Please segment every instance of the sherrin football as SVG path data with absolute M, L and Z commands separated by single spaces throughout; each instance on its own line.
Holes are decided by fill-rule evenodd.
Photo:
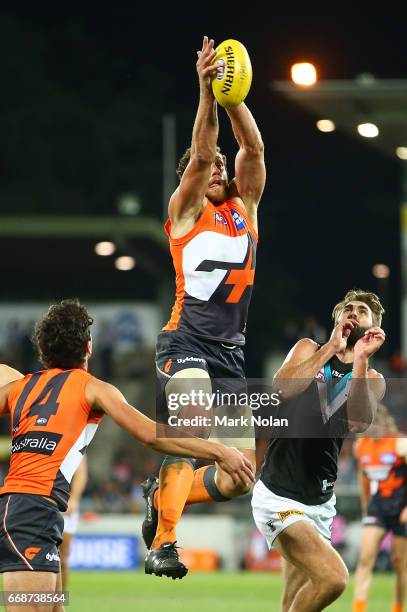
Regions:
M 250 58 L 246 49 L 243 44 L 236 40 L 232 39 L 227 39 L 217 46 L 214 61 L 218 67 L 217 74 L 212 81 L 212 87 L 215 98 L 219 104 L 225 108 L 230 108 L 238 105 L 242 103 L 246 97 L 250 89 L 252 80 L 252 68 Z

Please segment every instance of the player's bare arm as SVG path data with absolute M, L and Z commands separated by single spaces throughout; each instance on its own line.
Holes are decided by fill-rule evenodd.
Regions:
M 385 341 L 385 333 L 380 327 L 374 326 L 367 330 L 362 338 L 357 341 L 354 348 L 354 356 L 351 385 L 347 405 L 348 416 L 350 424 L 350 430 L 354 432 L 362 432 L 366 430 L 371 423 L 375 415 L 378 403 L 384 396 L 386 386 L 383 376 L 375 370 L 369 368 L 369 360 Z
M 297 342 L 288 354 L 282 366 L 276 373 L 274 377 L 274 386 L 282 395 L 284 399 L 297 395 L 306 389 L 320 370 L 336 353 L 340 352 L 346 348 L 346 340 L 349 335 L 352 328 L 356 326 L 356 322 L 348 321 L 345 323 L 338 323 L 335 327 L 328 342 L 321 347 L 311 339 L 305 338 Z
M 128 404 L 121 392 L 111 384 L 93 378 L 86 386 L 86 397 L 90 405 L 105 412 L 120 426 L 141 442 L 159 452 L 196 458 L 214 460 L 231 476 L 234 482 L 241 482 L 246 485 L 252 483 L 255 477 L 251 463 L 241 452 L 233 448 L 228 448 L 220 444 L 192 437 L 186 432 L 179 433 L 186 436 L 181 438 L 173 438 L 157 437 L 157 430 L 158 424 Z M 162 435 L 165 436 L 164 426 L 159 425 L 164 429 Z
M 9 412 L 8 399 L 12 386 L 12 383 L 10 383 L 0 387 L 0 416 L 2 416 L 8 413 Z
M 169 217 L 171 221 L 171 236 L 179 237 L 191 230 L 202 211 L 204 199 L 211 173 L 211 169 L 216 157 L 216 146 L 218 135 L 218 128 L 217 105 L 212 90 L 211 83 L 217 67 L 212 63 L 216 54 L 214 47 L 214 41 L 205 36 L 203 40 L 202 49 L 197 52 L 198 58 L 196 65 L 199 81 L 200 93 L 198 109 L 193 129 L 190 161 L 183 175 L 179 186 L 171 198 L 169 205 Z
M 235 162 L 235 176 L 230 186 L 230 196 L 241 200 L 247 211 L 252 223 L 257 231 L 257 207 L 260 201 L 265 185 L 266 173 L 264 159 L 264 147 L 260 132 L 252 115 L 246 104 L 242 103 L 236 107 L 227 110 L 235 137 L 239 145 L 239 150 Z
M 0 386 L 4 385 L 21 378 L 24 376 L 21 372 L 5 364 L 0 364 Z

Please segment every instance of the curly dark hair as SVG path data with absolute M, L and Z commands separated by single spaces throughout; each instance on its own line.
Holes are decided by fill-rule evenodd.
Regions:
M 86 309 L 77 298 L 63 300 L 58 304 L 51 305 L 46 315 L 36 323 L 32 339 L 37 350 L 41 363 L 48 368 L 72 369 L 83 366 L 86 356 L 87 343 L 91 338 L 90 330 L 93 320 Z
M 188 164 L 190 160 L 191 154 L 191 147 L 188 147 L 180 159 L 176 171 L 177 176 L 180 181 Z M 225 168 L 227 167 L 227 160 L 226 155 L 222 154 L 219 146 L 216 147 L 216 152 L 221 154 L 224 162 Z

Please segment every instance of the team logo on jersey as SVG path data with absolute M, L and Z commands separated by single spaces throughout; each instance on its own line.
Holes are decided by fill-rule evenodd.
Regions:
M 244 218 L 236 211 L 232 209 L 231 210 L 232 216 L 237 230 L 239 231 L 245 229 L 246 225 L 246 222 Z
M 215 224 L 218 225 L 218 224 L 222 225 L 227 226 L 227 221 L 223 214 L 216 211 L 215 210 L 214 216 Z
M 295 515 L 303 515 L 305 514 L 303 511 L 295 509 L 291 509 L 293 510 L 289 510 L 280 512 L 277 513 L 281 521 L 282 522 L 283 522 L 289 517 Z
M 380 455 L 380 460 L 382 464 L 388 465 L 392 465 L 397 462 L 397 457 L 395 453 L 389 452 L 385 452 Z
M 33 560 L 38 553 L 41 549 L 40 547 L 29 547 L 25 549 L 24 554 L 25 557 L 30 560 Z
M 170 370 L 173 362 L 172 358 L 169 358 L 165 364 L 163 369 L 165 373 L 168 373 Z
M 30 431 L 13 439 L 11 453 L 20 453 L 24 452 L 41 454 L 51 456 L 57 447 L 62 437 L 62 434 L 42 431 L 40 432 Z

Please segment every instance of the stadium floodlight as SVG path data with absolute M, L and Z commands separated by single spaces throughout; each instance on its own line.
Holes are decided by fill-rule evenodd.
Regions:
M 371 123 L 362 123 L 357 126 L 357 130 L 360 135 L 366 138 L 373 138 L 378 136 L 379 134 L 379 130 L 377 126 L 375 124 Z
M 303 62 L 299 63 L 296 63 L 291 66 L 291 76 L 292 80 L 296 85 L 304 87 L 308 87 L 314 85 L 317 80 L 317 73 L 316 69 L 314 65 L 308 62 Z
M 316 127 L 322 132 L 327 133 L 335 131 L 336 127 L 335 123 L 332 120 L 328 119 L 321 119 L 316 122 Z
M 135 259 L 133 257 L 129 256 L 121 256 L 117 258 L 115 262 L 115 266 L 118 270 L 123 271 L 127 271 L 131 270 L 135 267 L 136 263 Z
M 396 154 L 399 159 L 403 160 L 407 160 L 407 147 L 405 146 L 400 146 L 396 148 Z
M 384 264 L 375 264 L 372 269 L 372 272 L 373 276 L 379 279 L 385 279 L 389 277 L 390 275 L 390 269 L 388 265 Z
M 97 243 L 94 248 L 96 254 L 100 256 L 109 256 L 113 254 L 116 250 L 116 247 L 114 243 L 109 241 L 103 241 Z

